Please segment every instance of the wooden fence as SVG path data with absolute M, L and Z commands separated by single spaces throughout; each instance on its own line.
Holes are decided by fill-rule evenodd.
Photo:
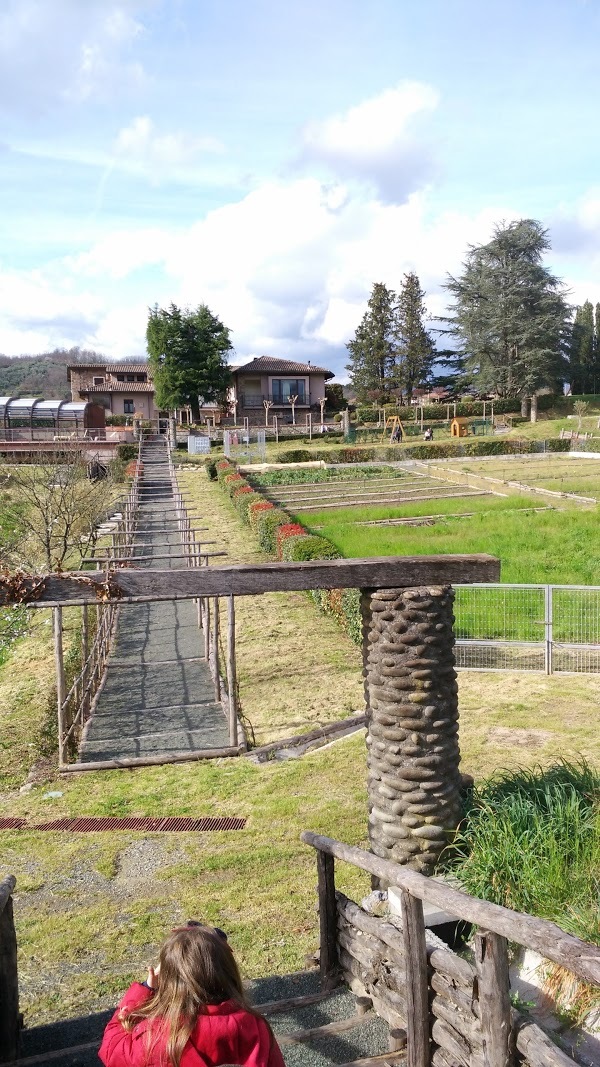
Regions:
M 582 942 L 552 923 L 477 899 L 433 878 L 351 846 L 311 832 L 303 832 L 302 840 L 317 850 L 320 933 L 320 965 L 323 984 L 332 988 L 342 977 L 359 997 L 371 1000 L 374 1010 L 389 1023 L 392 1032 L 406 1031 L 408 1067 L 509 1067 L 524 1060 L 531 1067 L 571 1067 L 574 1061 L 556 1046 L 540 1027 L 511 1007 L 507 942 L 512 941 L 536 951 L 588 983 L 600 986 L 600 947 Z M 401 891 L 402 921 L 397 924 L 370 915 L 335 889 L 334 858 L 349 862 Z M 476 926 L 472 964 L 441 944 L 424 925 L 423 900 L 436 905 L 451 915 Z
M 19 1012 L 17 963 L 17 945 L 14 925 L 12 896 L 16 883 L 15 876 L 9 875 L 0 884 L 0 1063 L 7 1063 L 17 1058 L 18 1053 L 21 1018 Z

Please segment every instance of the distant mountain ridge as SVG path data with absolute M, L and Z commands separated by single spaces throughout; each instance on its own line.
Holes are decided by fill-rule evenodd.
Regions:
M 24 397 L 29 396 L 51 399 L 70 400 L 71 392 L 67 377 L 67 366 L 76 363 L 111 362 L 104 354 L 91 350 L 82 350 L 78 346 L 68 350 L 60 349 L 35 355 L 7 356 L 0 354 L 0 396 Z M 142 361 L 135 357 L 127 362 Z

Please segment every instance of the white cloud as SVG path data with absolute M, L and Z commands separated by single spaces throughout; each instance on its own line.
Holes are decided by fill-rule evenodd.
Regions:
M 137 16 L 149 6 L 150 0 L 16 0 L 7 0 L 0 12 L 0 100 L 4 110 L 20 113 L 38 114 L 57 106 L 62 101 L 84 101 L 94 97 L 118 96 L 125 91 L 140 86 L 145 77 L 142 65 L 130 56 L 130 47 L 143 32 L 143 25 Z
M 416 82 L 403 82 L 349 109 L 346 113 L 308 124 L 303 131 L 301 157 L 303 162 L 324 164 L 339 177 L 366 180 L 375 185 L 380 196 L 389 202 L 401 203 L 432 171 L 432 155 L 424 140 L 416 138 L 411 131 L 415 118 L 435 109 L 438 103 L 438 94 L 431 86 Z
M 159 133 L 150 117 L 146 115 L 134 118 L 129 125 L 120 130 L 115 141 L 114 152 L 119 160 L 153 170 L 157 169 L 162 172 L 166 170 L 176 170 L 194 162 L 203 155 L 223 152 L 223 145 L 213 137 L 201 137 L 182 131 L 177 131 L 170 133 Z
M 430 215 L 429 193 L 413 194 L 404 205 L 389 205 L 349 187 L 325 185 L 313 178 L 265 183 L 239 201 L 213 211 L 184 232 L 162 228 L 113 231 L 83 254 L 56 262 L 44 272 L 0 279 L 0 321 L 6 321 L 6 331 L 0 330 L 0 352 L 24 351 L 22 343 L 16 347 L 16 326 L 23 336 L 42 336 L 41 319 L 47 323 L 47 339 L 37 347 L 78 344 L 121 356 L 142 352 L 149 303 L 191 305 L 206 302 L 231 329 L 238 358 L 272 354 L 324 363 L 342 375 L 347 356 L 344 346 L 362 317 L 373 282 L 382 281 L 396 289 L 405 271 L 416 270 L 427 293 L 431 311 L 442 309 L 443 297 L 439 288 L 446 270 L 458 271 L 468 243 L 489 240 L 494 221 L 511 213 L 499 208 L 475 215 L 457 214 Z

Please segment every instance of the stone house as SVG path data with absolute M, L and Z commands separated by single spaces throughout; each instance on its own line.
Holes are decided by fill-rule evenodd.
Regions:
M 67 366 L 67 373 L 73 401 L 86 400 L 103 406 L 107 415 L 132 416 L 139 413 L 144 419 L 157 419 L 159 414 L 154 402 L 154 386 L 149 368 L 147 363 L 119 362 L 112 361 L 100 364 L 80 363 Z

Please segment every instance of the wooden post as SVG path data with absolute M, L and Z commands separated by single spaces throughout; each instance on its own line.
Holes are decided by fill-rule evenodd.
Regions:
M 228 600 L 228 630 L 227 653 L 227 681 L 229 701 L 229 735 L 230 745 L 235 747 L 238 743 L 237 714 L 237 684 L 235 650 L 235 612 L 234 595 L 229 595 Z
M 11 874 L 0 883 L 0 1063 L 7 1063 L 17 1059 L 19 1052 L 19 1037 L 20 1025 L 18 991 L 17 946 L 14 924 L 12 896 L 15 885 L 15 878 Z
M 62 607 L 58 606 L 53 609 L 53 619 L 55 654 L 57 701 L 58 729 L 58 744 L 59 766 L 66 762 L 64 703 L 66 693 L 62 633 Z
M 203 622 L 204 640 L 204 654 L 207 664 L 209 664 L 210 658 L 210 600 L 207 596 L 204 600 Z
M 218 702 L 221 698 L 220 685 L 219 660 L 219 601 L 217 597 L 213 597 L 213 617 L 212 640 L 212 645 L 214 664 L 214 675 L 215 697 Z
M 87 685 L 88 671 L 86 665 L 89 653 L 89 613 L 88 604 L 83 604 L 82 609 L 81 648 L 82 662 L 81 699 L 83 707 L 82 710 L 83 721 L 87 717 L 87 713 L 89 708 L 89 702 L 87 694 Z
M 329 989 L 338 984 L 337 909 L 335 891 L 334 860 L 332 856 L 317 850 L 318 896 L 320 934 L 320 972 L 321 984 L 324 989 Z
M 403 890 L 401 896 L 404 949 L 406 965 L 407 1063 L 407 1067 L 430 1067 L 430 1032 L 427 957 L 422 901 Z
M 474 949 L 475 962 L 478 978 L 478 994 L 483 1045 L 483 1057 L 484 1067 L 509 1067 L 514 1061 L 511 1019 L 510 986 L 507 941 L 503 936 L 492 932 L 479 930 L 475 936 Z

